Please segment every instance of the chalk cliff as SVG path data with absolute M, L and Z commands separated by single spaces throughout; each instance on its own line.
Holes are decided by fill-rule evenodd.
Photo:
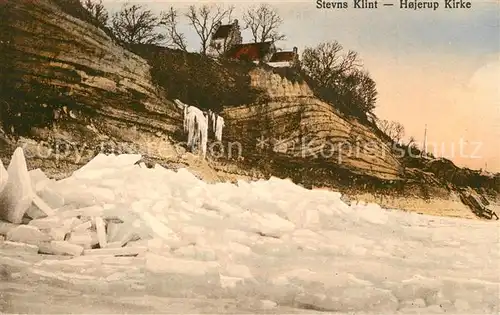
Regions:
M 28 1 L 8 1 L 1 4 L 5 13 L 2 25 L 2 52 L 10 61 L 3 65 L 3 75 L 4 105 L 2 111 L 5 129 L 32 136 L 41 134 L 40 127 L 51 127 L 55 112 L 57 117 L 56 126 L 72 130 L 68 135 L 73 143 L 82 141 L 91 142 L 91 131 L 93 127 L 112 138 L 121 138 L 114 129 L 129 129 L 133 124 L 138 132 L 151 133 L 173 134 L 182 128 L 180 113 L 165 94 L 152 81 L 148 62 L 114 42 L 112 38 L 102 30 L 67 13 L 66 6 L 74 5 L 69 0 L 61 1 L 40 0 L 35 3 Z M 400 173 L 400 166 L 387 147 L 366 127 L 358 123 L 349 121 L 334 112 L 331 106 L 317 99 L 305 83 L 294 83 L 268 70 L 258 68 L 251 73 L 251 85 L 265 91 L 269 97 L 266 102 L 225 109 L 222 114 L 226 119 L 225 138 L 231 141 L 255 142 L 257 136 L 287 140 L 281 144 L 289 147 L 282 153 L 296 157 L 310 158 L 321 149 L 330 163 L 340 163 L 345 167 L 359 173 L 386 179 L 397 179 Z M 349 150 L 362 149 L 351 154 L 344 150 L 340 156 L 330 150 L 341 141 L 353 146 Z M 372 155 L 359 143 L 373 143 Z M 246 145 L 245 150 L 254 153 L 256 148 Z M 307 141 L 302 148 L 297 144 Z
M 274 151 L 297 158 L 303 158 L 309 160 L 320 160 L 326 163 L 331 163 L 356 173 L 389 180 L 401 179 L 402 172 L 401 165 L 392 153 L 391 148 L 368 127 L 352 119 L 347 119 L 334 110 L 332 106 L 316 98 L 306 82 L 293 82 L 271 71 L 258 68 L 251 72 L 252 86 L 265 90 L 270 99 L 264 103 L 228 108 L 224 110 L 223 114 L 227 122 L 226 138 L 235 141 L 241 140 L 244 145 L 243 152 L 268 146 Z
M 223 143 L 240 143 L 242 156 L 234 158 L 211 158 L 201 161 L 186 153 L 182 145 L 182 113 L 173 103 L 175 88 L 168 89 L 158 83 L 159 78 L 167 78 L 172 83 L 185 82 L 170 75 L 168 65 L 158 70 L 158 65 L 135 54 L 116 42 L 110 33 L 95 26 L 77 0 L 0 0 L 0 126 L 0 156 L 7 164 L 15 146 L 25 146 L 29 168 L 39 167 L 54 177 L 64 177 L 100 152 L 138 152 L 150 159 L 172 167 L 187 166 L 205 179 L 218 180 L 265 177 L 271 175 L 290 178 L 309 187 L 318 186 L 341 188 L 346 185 L 355 190 L 351 195 L 389 185 L 388 191 L 404 194 L 421 190 L 414 198 L 438 196 L 447 201 L 453 185 L 467 186 L 473 174 L 463 173 L 459 182 L 455 174 L 462 172 L 451 166 L 444 177 L 438 174 L 442 167 L 427 166 L 421 163 L 409 169 L 371 125 L 344 116 L 328 104 L 317 98 L 304 81 L 290 79 L 267 68 L 257 67 L 250 71 L 248 85 L 243 77 L 236 80 L 240 86 L 246 84 L 260 95 L 253 101 L 225 104 L 221 113 L 225 120 Z M 199 91 L 182 91 L 183 95 L 202 93 L 218 82 L 204 82 Z M 498 178 L 489 181 L 488 188 L 499 191 Z M 234 89 L 228 84 L 225 90 L 241 94 L 245 89 Z M 181 80 L 190 80 L 193 67 Z M 207 73 L 211 72 L 218 64 L 213 62 Z M 221 69 L 221 77 L 230 70 Z M 196 56 L 198 65 L 205 62 Z M 210 100 L 212 96 L 207 94 L 204 99 Z M 224 101 L 231 100 L 231 94 Z
M 68 14 L 63 10 L 64 6 L 79 8 L 78 2 L 66 0 L 52 1 L 45 0 L 35 1 L 15 1 L 7 0 L 0 3 L 2 15 L 0 39 L 2 58 L 1 68 L 2 106 L 1 110 L 4 127 L 7 131 L 13 128 L 16 133 L 30 134 L 33 127 L 49 127 L 55 119 L 75 126 L 92 124 L 105 129 L 114 125 L 121 127 L 132 124 L 151 131 L 174 131 L 178 126 L 177 120 L 181 119 L 174 105 L 165 98 L 151 82 L 150 67 L 146 61 L 117 44 L 101 29 Z M 60 111 L 61 115 L 53 116 Z

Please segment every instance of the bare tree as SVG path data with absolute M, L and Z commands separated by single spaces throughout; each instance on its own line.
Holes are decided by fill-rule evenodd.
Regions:
M 369 119 L 367 115 L 372 112 L 376 104 L 378 93 L 375 82 L 367 71 L 362 68 L 362 65 L 357 53 L 353 51 L 344 51 L 342 45 L 336 41 L 330 41 L 321 43 L 315 47 L 307 47 L 303 52 L 301 60 L 301 66 L 307 76 L 311 79 L 318 90 L 324 97 L 332 102 L 337 107 L 343 108 L 344 112 L 363 118 Z
M 386 134 L 394 141 L 399 143 L 402 139 L 403 138 L 405 133 L 405 129 L 403 125 L 400 123 L 395 121 L 381 120 L 377 120 L 377 125 L 380 130 Z M 409 146 L 414 142 L 414 138 L 412 137 L 409 142 L 408 145 Z
M 386 132 L 389 128 L 389 121 L 384 119 L 381 119 L 377 118 L 376 120 L 376 124 L 379 129 L 386 134 L 388 133 Z
M 169 44 L 175 48 L 185 51 L 187 51 L 187 46 L 186 39 L 184 34 L 179 32 L 177 26 L 178 28 L 178 12 L 172 7 L 166 12 L 162 12 L 162 19 L 161 24 L 165 26 L 167 30 L 167 39 L 170 43 Z
M 139 5 L 131 5 L 127 3 L 123 5 L 121 10 L 113 15 L 112 22 L 112 29 L 118 39 L 129 44 L 161 44 L 166 38 L 165 34 L 161 34 L 156 31 L 157 27 L 161 26 L 161 19 L 152 12 Z
M 200 47 L 200 52 L 205 55 L 207 52 L 210 43 L 209 42 L 210 37 L 219 23 L 220 22 L 231 15 L 235 6 L 225 7 L 217 5 L 208 5 L 206 4 L 198 8 L 193 5 L 190 6 L 186 15 L 190 22 L 190 25 L 194 28 L 200 39 L 201 49 Z
M 275 8 L 273 8 L 267 4 L 262 4 L 257 7 L 253 7 L 244 13 L 243 20 L 246 28 L 250 29 L 253 39 L 255 43 L 271 41 L 275 42 L 286 39 L 285 35 L 280 33 L 279 29 L 283 23 L 283 19 L 279 15 Z
M 375 82 L 367 71 L 361 71 L 359 70 L 354 72 L 358 82 L 356 89 L 356 96 L 359 102 L 358 105 L 363 112 L 371 112 L 375 107 L 377 99 L 378 93 Z M 399 125 L 395 128 L 397 129 L 398 141 L 403 135 L 399 136 L 401 132 L 404 134 L 404 128 L 401 124 L 397 123 Z M 402 130 L 398 129 L 402 128 Z
M 343 76 L 347 76 L 348 73 L 357 69 L 361 66 L 356 52 L 352 51 L 342 54 L 343 48 L 337 41 L 333 41 L 329 42 L 324 42 L 313 48 L 308 47 L 303 51 L 301 64 L 306 73 L 321 86 L 331 86 L 339 83 Z
M 368 114 L 372 112 L 376 104 L 378 93 L 375 81 L 372 79 L 367 71 L 360 69 L 354 69 L 347 72 L 342 72 L 336 75 L 333 82 L 330 83 L 326 88 L 333 90 L 338 98 L 335 103 L 339 102 L 348 107 L 351 113 L 358 115 L 362 113 Z
M 101 26 L 106 26 L 108 22 L 109 16 L 108 12 L 107 11 L 104 7 L 102 3 L 102 0 L 85 0 L 81 3 L 84 7 Z
M 401 141 L 405 134 L 405 130 L 404 126 L 400 123 L 398 122 L 394 122 L 394 125 L 392 135 L 394 140 L 399 143 Z

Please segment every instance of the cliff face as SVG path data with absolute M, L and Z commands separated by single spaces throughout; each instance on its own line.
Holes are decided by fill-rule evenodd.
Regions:
M 274 72 L 269 69 L 267 71 L 261 68 L 258 68 L 251 71 L 251 85 L 252 87 L 264 90 L 271 99 L 294 98 L 303 98 L 307 97 L 314 98 L 314 93 L 304 81 L 293 81 L 284 76 Z
M 34 127 L 44 128 L 51 125 L 55 118 L 75 126 L 79 124 L 87 125 L 93 124 L 105 130 L 109 127 L 126 127 L 133 124 L 140 128 L 155 131 L 174 132 L 177 128 L 180 117 L 172 103 L 163 98 L 151 82 L 149 65 L 145 60 L 129 52 L 118 45 L 103 31 L 90 24 L 66 14 L 55 2 L 45 0 L 35 1 L 14 1 L 9 0 L 0 2 L 0 9 L 3 13 L 1 25 L 1 53 L 5 60 L 0 66 L 2 85 L 2 117 L 5 127 L 31 136 Z
M 252 86 L 265 90 L 271 100 L 263 104 L 242 106 L 233 108 L 226 108 L 223 113 L 227 123 L 226 137 L 231 142 L 236 141 L 242 143 L 243 155 L 247 152 L 261 151 L 267 149 L 293 157 L 319 161 L 347 169 L 355 173 L 371 176 L 387 180 L 401 179 L 401 166 L 399 162 L 393 155 L 390 147 L 374 134 L 373 130 L 355 121 L 346 119 L 334 111 L 332 106 L 317 99 L 306 83 L 293 82 L 271 71 L 267 71 L 259 68 L 251 72 Z
M 71 5 L 71 0 L 40 0 L 35 3 L 28 1 L 7 1 L 0 4 L 4 13 L 2 24 L 2 54 L 9 62 L 2 65 L 2 92 L 3 97 L 2 116 L 6 128 L 29 137 L 40 137 L 44 140 L 55 135 L 47 131 L 55 123 L 59 129 L 66 130 L 65 138 L 72 143 L 90 142 L 89 146 L 99 146 L 96 130 L 112 139 L 138 142 L 134 137 L 123 138 L 133 125 L 139 134 L 173 134 L 181 128 L 182 121 L 178 110 L 152 82 L 150 67 L 147 61 L 118 45 L 105 32 L 90 24 L 67 14 L 60 6 L 61 2 Z M 397 179 L 399 175 L 399 164 L 391 155 L 387 148 L 369 129 L 355 122 L 350 122 L 333 112 L 331 106 L 316 99 L 307 85 L 303 83 L 293 83 L 277 74 L 259 68 L 251 71 L 251 87 L 268 93 L 270 101 L 265 104 L 228 108 L 221 114 L 226 118 L 225 139 L 243 143 L 243 153 L 260 154 L 255 145 L 259 136 L 281 141 L 275 149 L 289 157 L 308 159 L 316 157 L 326 163 L 336 164 L 358 173 L 388 179 Z M 339 152 L 337 145 L 344 142 L 344 146 Z M 365 149 L 367 142 L 372 147 Z
M 406 197 L 413 192 L 416 199 L 437 197 L 447 203 L 452 189 L 448 184 L 470 186 L 471 174 L 448 167 L 444 175 L 437 174 L 443 167 L 435 163 L 437 169 L 416 163 L 403 173 L 400 162 L 391 149 L 370 127 L 345 117 L 317 98 L 307 85 L 267 69 L 238 64 L 226 66 L 213 61 L 203 72 L 209 79 L 202 75 L 195 75 L 197 81 L 192 82 L 193 73 L 199 74 L 199 66 L 209 61 L 191 54 L 177 64 L 173 55 L 157 59 L 157 63 L 144 59 L 115 43 L 109 35 L 87 21 L 84 10 L 76 0 L 8 0 L 0 2 L 0 140 L 0 156 L 7 164 L 14 147 L 21 144 L 25 149 L 30 169 L 38 167 L 54 177 L 65 177 L 100 152 L 128 153 L 138 152 L 155 162 L 173 167 L 186 166 L 204 179 L 214 181 L 242 178 L 254 179 L 271 175 L 290 178 L 309 187 L 333 187 L 352 196 L 364 191 L 376 198 L 379 193 Z M 178 142 L 182 140 L 182 115 L 172 101 L 176 97 L 194 105 L 212 105 L 215 109 L 225 104 L 222 114 L 226 123 L 223 140 L 233 148 L 239 146 L 242 157 L 200 160 L 185 152 Z M 498 192 L 498 178 L 486 181 Z M 398 201 L 390 201 L 386 206 L 404 208 Z M 212 88 L 219 78 L 226 78 L 220 88 Z M 252 69 L 249 76 L 239 69 Z M 3 130 L 14 134 L 23 138 L 8 136 Z M 159 87 L 165 78 L 168 87 Z M 425 209 L 419 202 L 415 209 Z M 178 91 L 182 86 L 189 91 Z M 235 107 L 226 105 L 247 104 Z

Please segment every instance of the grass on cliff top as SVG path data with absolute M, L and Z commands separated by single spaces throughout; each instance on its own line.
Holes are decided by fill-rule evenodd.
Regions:
M 257 66 L 250 62 L 242 62 L 227 60 L 215 60 L 197 53 L 192 53 L 151 45 L 134 45 L 129 48 L 135 53 L 146 59 L 151 66 L 151 74 L 155 83 L 165 90 L 167 96 L 171 99 L 178 99 L 187 104 L 204 109 L 209 109 L 219 112 L 225 107 L 236 106 L 261 102 L 265 97 L 264 91 L 252 87 L 249 72 Z

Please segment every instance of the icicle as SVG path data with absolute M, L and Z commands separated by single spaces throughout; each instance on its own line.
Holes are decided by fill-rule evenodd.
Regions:
M 202 155 L 205 159 L 206 154 L 208 138 L 208 117 L 203 116 L 198 118 L 200 118 L 200 121 L 198 122 L 198 126 L 200 141 L 200 145 L 202 153 Z
M 196 117 L 195 112 L 193 107 L 190 106 L 185 108 L 185 115 L 184 119 L 185 123 L 185 130 L 188 134 L 187 145 L 192 149 L 193 145 L 194 147 L 196 132 Z
M 210 118 L 212 126 L 212 129 L 214 133 L 216 130 L 216 116 L 217 116 L 214 112 L 210 111 L 209 114 L 210 112 Z
M 175 102 L 180 109 L 183 109 L 184 117 L 184 130 L 188 135 L 187 146 L 193 151 L 196 145 L 204 157 L 206 156 L 207 147 L 208 139 L 208 133 L 209 119 L 211 112 L 207 113 L 203 113 L 199 108 L 192 106 L 187 105 L 176 99 Z
M 177 106 L 179 109 L 183 110 L 183 127 L 185 132 L 188 132 L 188 107 L 190 107 L 186 104 L 177 99 L 175 99 L 174 102 Z
M 188 138 L 187 143 L 188 147 L 193 150 L 196 144 L 200 150 L 205 158 L 206 154 L 206 151 L 208 139 L 207 137 L 208 133 L 208 124 L 207 119 L 201 110 L 193 106 L 188 106 L 185 111 L 185 116 L 186 130 L 188 134 Z
M 196 133 L 196 138 L 195 140 L 197 144 L 198 142 L 198 147 L 201 151 L 202 152 L 202 156 L 205 157 L 206 155 L 207 146 L 208 140 L 208 119 L 201 110 L 195 107 L 194 106 L 193 110 L 195 113 L 197 126 Z
M 184 127 L 184 131 L 187 132 L 188 130 L 188 118 L 187 120 L 188 114 L 188 106 L 185 106 L 183 110 L 184 112 L 184 121 L 183 125 Z
M 216 128 L 215 131 L 215 136 L 218 141 L 222 141 L 222 130 L 225 125 L 223 117 L 217 115 L 216 123 L 214 128 Z

